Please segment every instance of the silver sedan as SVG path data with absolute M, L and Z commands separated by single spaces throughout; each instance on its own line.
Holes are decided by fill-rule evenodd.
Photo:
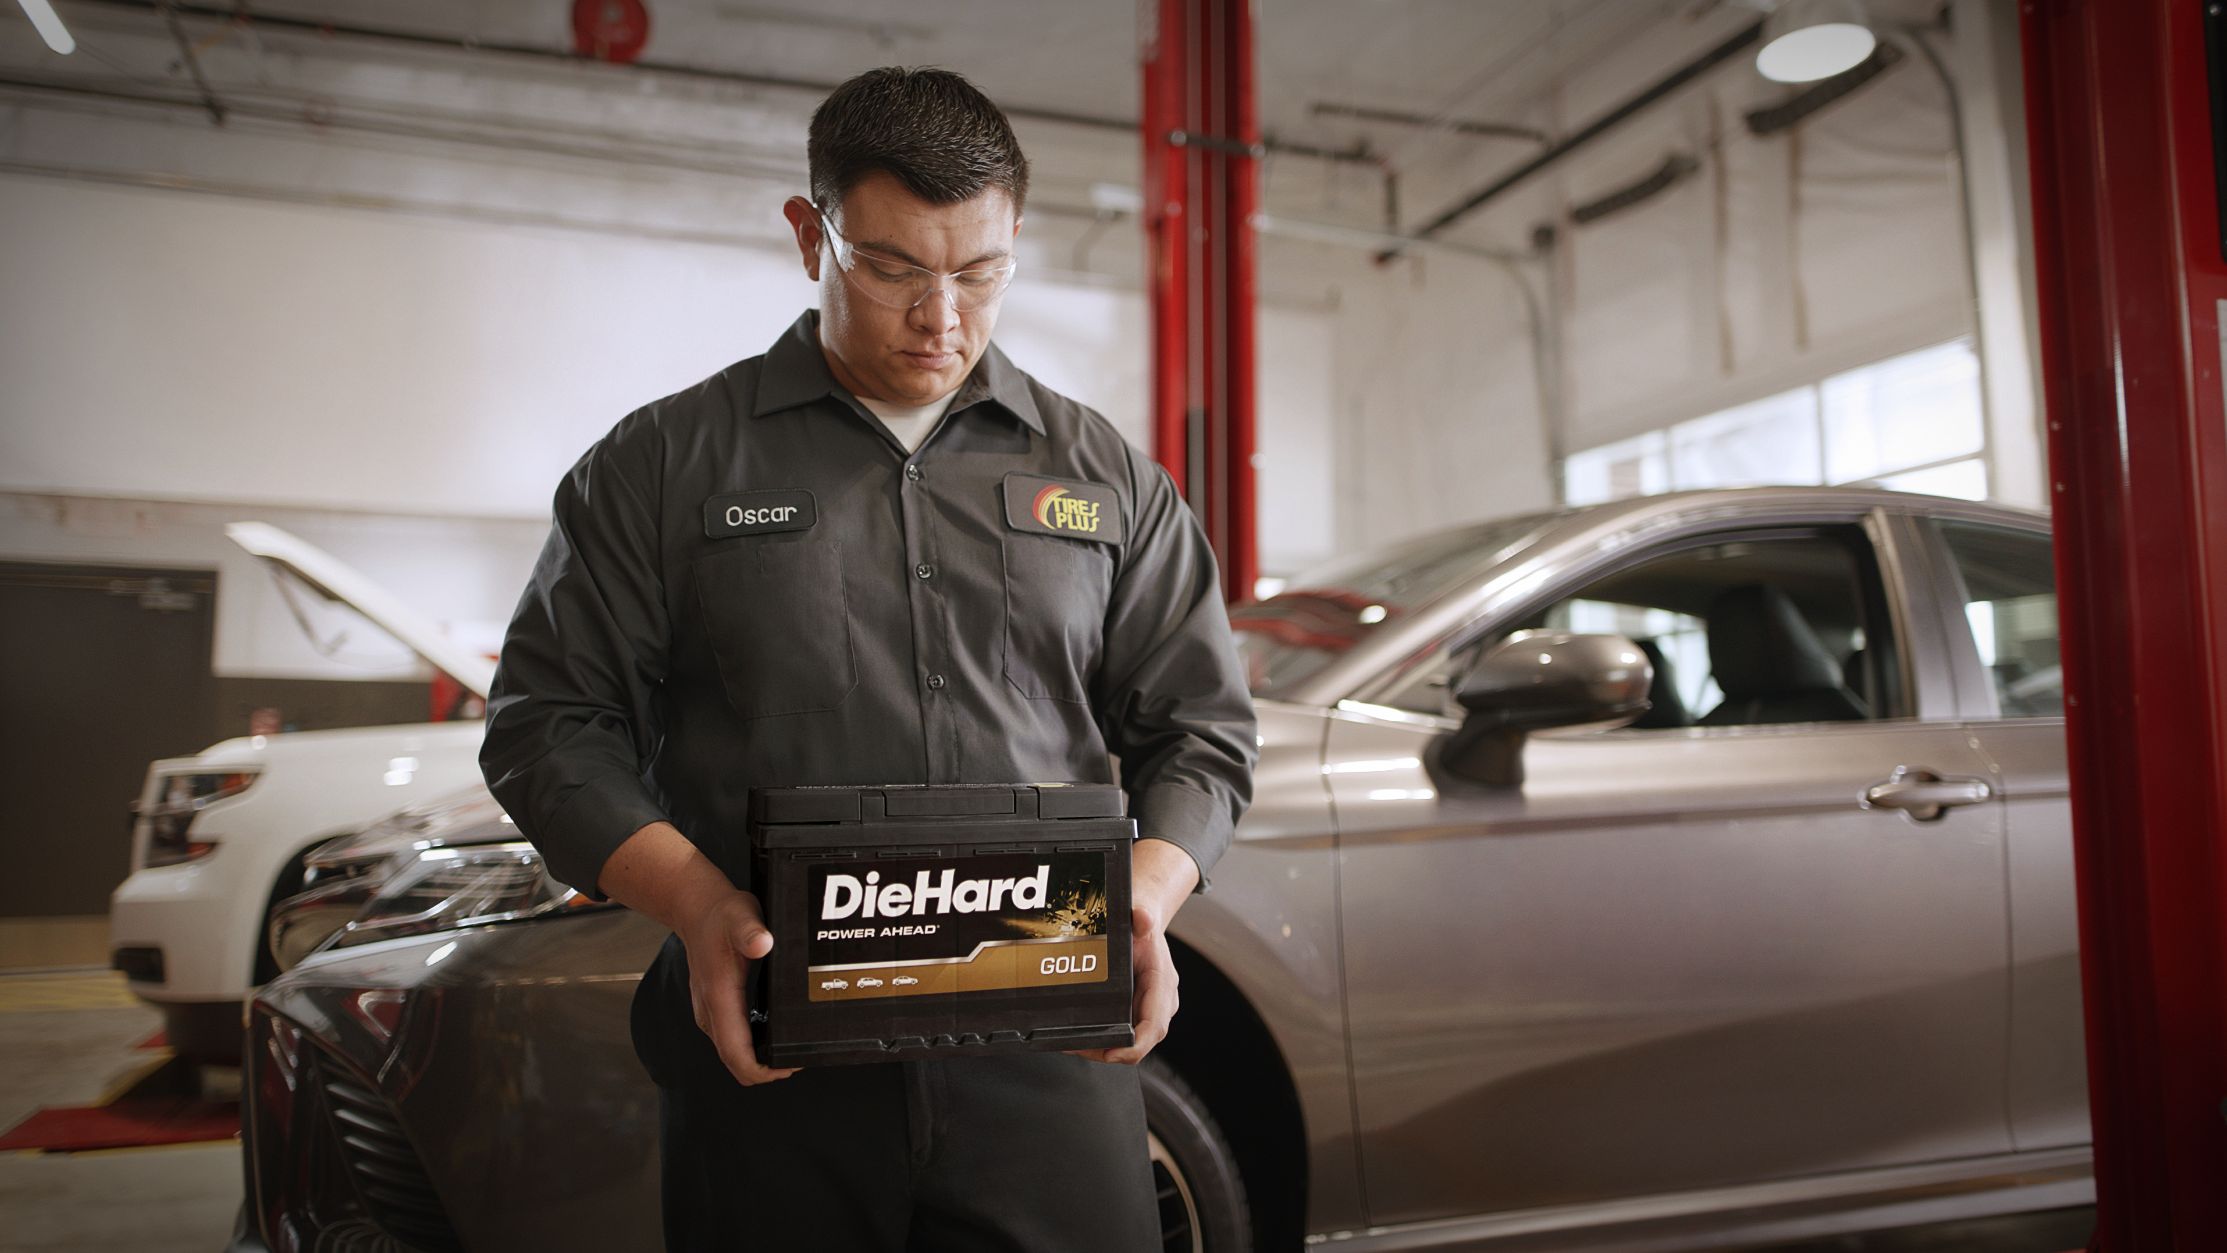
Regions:
M 1443 531 L 1338 563 L 1232 614 L 1259 701 L 1263 744 L 1254 805 L 1213 882 L 1174 922 L 1184 1012 L 1147 1069 L 1148 1114 L 1168 1248 L 1223 1250 L 1328 1241 L 1350 1248 L 1707 1249 L 2091 1201 L 2055 603 L 2045 519 L 1979 504 L 1854 489 L 1745 489 L 1660 497 Z M 256 1000 L 246 1116 L 251 1222 L 275 1248 L 346 1234 L 418 1248 L 656 1248 L 655 1097 L 629 1051 L 627 999 L 662 935 L 648 920 L 583 901 L 546 880 L 493 810 L 436 849 L 404 848 L 356 919 Z

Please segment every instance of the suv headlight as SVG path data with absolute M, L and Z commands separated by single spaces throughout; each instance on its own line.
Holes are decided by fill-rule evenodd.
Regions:
M 591 905 L 589 898 L 547 876 L 540 853 L 528 842 L 518 842 L 424 849 L 408 859 L 379 885 L 359 914 L 331 940 L 334 948 L 487 923 L 518 920 Z
M 214 803 L 243 793 L 260 777 L 256 771 L 209 771 L 176 773 L 164 776 L 156 800 L 150 804 L 135 807 L 149 825 L 144 866 L 153 867 L 166 866 L 195 860 L 214 852 L 217 841 L 191 839 L 191 829 L 201 810 Z

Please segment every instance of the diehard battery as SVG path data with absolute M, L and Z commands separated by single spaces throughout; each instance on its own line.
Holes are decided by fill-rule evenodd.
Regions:
M 1108 785 L 1035 784 L 754 789 L 750 802 L 752 870 L 776 945 L 756 969 L 752 1002 L 761 1063 L 787 1067 L 1040 1050 L 1116 1047 L 1132 1044 L 1131 853 L 1136 833 L 1120 788 Z

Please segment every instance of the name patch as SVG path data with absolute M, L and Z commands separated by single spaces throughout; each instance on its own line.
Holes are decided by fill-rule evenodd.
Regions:
M 1123 541 L 1124 532 L 1118 493 L 1110 486 L 1077 479 L 1053 479 L 1016 473 L 1007 475 L 1002 482 L 1006 519 L 1010 528 L 1021 531 L 1116 545 Z
M 771 490 L 718 495 L 708 498 L 704 507 L 706 535 L 714 539 L 808 529 L 816 524 L 816 501 L 810 492 L 802 490 Z

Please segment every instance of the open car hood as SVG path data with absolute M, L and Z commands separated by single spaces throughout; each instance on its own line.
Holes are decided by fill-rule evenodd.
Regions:
M 277 527 L 261 522 L 237 522 L 226 525 L 226 535 L 243 549 L 337 602 L 347 605 L 481 698 L 488 696 L 495 668 L 494 662 L 454 642 L 434 622 L 399 601 L 385 589 L 330 554 Z

